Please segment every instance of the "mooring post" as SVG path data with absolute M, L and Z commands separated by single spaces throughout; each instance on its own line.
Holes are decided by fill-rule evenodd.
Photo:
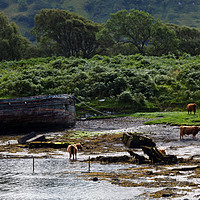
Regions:
M 89 158 L 89 166 L 87 167 L 89 167 L 88 171 L 90 172 L 90 155 Z
M 34 172 L 34 156 L 33 158 L 33 174 Z

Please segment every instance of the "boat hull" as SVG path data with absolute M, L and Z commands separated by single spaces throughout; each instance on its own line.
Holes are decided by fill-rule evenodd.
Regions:
M 0 134 L 11 132 L 22 132 L 39 131 L 37 130 L 43 131 L 50 130 L 63 129 L 74 126 L 76 122 L 75 104 L 72 96 L 68 95 L 47 95 L 45 96 L 27 97 L 12 99 L 0 99 Z

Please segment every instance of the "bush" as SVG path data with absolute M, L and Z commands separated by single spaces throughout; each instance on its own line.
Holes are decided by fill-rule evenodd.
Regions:
M 161 110 L 161 106 L 166 107 L 170 107 L 175 101 L 176 105 L 191 101 L 197 102 L 200 98 L 200 78 L 199 66 L 200 56 L 196 57 L 191 57 L 190 60 L 166 58 L 167 57 L 148 57 L 139 55 L 125 56 L 120 55 L 112 58 L 95 56 L 93 59 L 67 58 L 61 57 L 35 58 L 25 60 L 0 62 L 0 96 L 28 96 L 44 94 L 55 94 L 62 93 L 73 94 L 81 98 L 89 101 L 93 101 L 99 98 L 113 99 L 123 108 L 129 108 L 133 111 L 143 111 L 149 108 L 157 109 Z M 138 64 L 143 62 L 143 67 L 137 68 Z M 146 60 L 149 62 L 145 64 Z
M 127 103 L 131 104 L 134 103 L 135 100 L 133 96 L 130 91 L 123 91 L 118 97 L 118 102 L 121 103 Z

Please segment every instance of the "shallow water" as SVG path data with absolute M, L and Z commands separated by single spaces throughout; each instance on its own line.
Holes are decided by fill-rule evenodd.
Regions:
M 88 164 L 83 162 L 73 162 L 66 159 L 34 159 L 34 173 L 33 170 L 33 159 L 1 159 L 0 164 L 1 168 L 0 173 L 0 200 L 19 200 L 23 199 L 28 200 L 42 200 L 46 199 L 50 200 L 61 199 L 65 200 L 92 199 L 133 199 L 131 198 L 137 199 L 138 195 L 144 192 L 146 189 L 134 188 L 126 188 L 117 186 L 104 181 L 94 181 L 87 178 Z M 114 172 L 125 167 L 121 165 L 106 165 L 92 164 L 91 170 L 99 172 Z
M 114 199 L 118 200 L 149 199 L 155 199 L 148 197 L 147 193 L 155 192 L 163 189 L 166 187 L 155 187 L 151 186 L 145 187 L 122 187 L 100 178 L 96 181 L 92 180 L 91 176 L 88 176 L 89 172 L 88 163 L 77 161 L 71 161 L 67 159 L 50 158 L 48 159 L 34 159 L 34 173 L 33 170 L 33 159 L 1 159 L 0 164 L 1 168 L 0 173 L 0 199 L 3 200 L 67 200 L 99 200 L 103 199 L 108 200 Z M 125 172 L 128 168 L 132 170 L 136 170 L 138 166 L 133 164 L 124 165 L 114 164 L 106 164 L 92 163 L 90 170 L 92 172 L 117 174 L 119 172 Z M 173 190 L 183 189 L 179 193 L 180 194 L 184 193 L 184 197 L 174 198 L 175 199 L 192 199 L 200 194 L 200 189 L 196 188 L 192 191 L 189 190 L 193 187 L 188 186 L 188 192 L 183 190 L 187 189 L 177 185 Z M 188 181 L 187 175 L 192 172 L 185 172 L 176 177 L 167 175 L 166 177 L 157 175 L 156 178 L 162 181 L 167 178 L 169 182 L 174 180 L 178 182 L 184 181 Z M 131 181 L 143 182 L 144 178 L 140 177 Z M 150 178 L 145 178 L 145 181 L 151 184 L 154 179 Z M 190 181 L 198 182 L 198 179 L 192 180 L 190 178 Z M 154 169 L 158 172 L 160 169 Z M 141 195 L 145 193 L 145 196 Z
M 0 159 L 0 199 L 3 200 L 77 200 L 102 200 L 131 200 L 156 199 L 149 195 L 164 190 L 180 195 L 171 197 L 165 199 L 200 199 L 200 188 L 192 184 L 198 184 L 198 171 L 189 171 L 177 173 L 159 174 L 160 171 L 166 171 L 171 168 L 184 167 L 180 165 L 170 166 L 141 166 L 133 164 L 109 164 L 91 163 L 90 173 L 88 173 L 88 163 L 81 161 L 88 159 L 88 155 L 84 155 L 84 153 L 79 153 L 78 160 L 74 162 L 69 160 L 67 152 L 61 152 L 57 149 L 54 154 L 48 158 L 34 158 L 34 173 L 33 170 L 33 159 L 29 157 L 38 155 L 33 154 L 29 155 L 26 151 L 14 153 L 1 152 L 2 156 L 11 155 L 27 155 L 28 159 L 23 158 L 15 159 Z M 181 157 L 188 158 L 195 155 L 200 156 L 200 135 L 194 140 L 189 136 L 182 140 L 179 139 L 179 127 L 163 125 L 143 125 L 142 121 L 129 118 L 126 120 L 96 120 L 78 122 L 74 130 L 93 131 L 110 133 L 115 132 L 132 131 L 141 132 L 155 141 L 158 147 L 164 147 L 168 154 L 172 154 Z M 121 173 L 135 175 L 129 181 L 138 184 L 143 182 L 148 184 L 145 185 L 126 187 L 113 183 L 110 177 L 114 175 L 118 176 Z M 117 155 L 128 155 L 127 152 L 117 152 L 113 153 L 105 154 L 106 156 Z M 98 174 L 103 174 L 112 175 L 104 179 L 103 176 L 98 176 L 98 181 L 91 180 Z M 148 172 L 156 173 L 152 176 L 148 175 L 146 176 L 142 173 L 152 174 Z M 95 157 L 99 155 L 90 155 L 90 157 Z M 46 153 L 41 153 L 39 156 L 43 156 Z M 55 133 L 51 135 L 62 134 L 63 133 Z M 17 141 L 11 140 L 12 144 Z M 137 175 L 141 173 L 141 177 Z M 119 181 L 123 181 L 122 177 Z

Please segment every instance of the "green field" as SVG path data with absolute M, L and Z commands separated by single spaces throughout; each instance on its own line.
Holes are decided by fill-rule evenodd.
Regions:
M 198 110 L 198 111 L 195 115 L 193 114 L 189 114 L 185 111 L 186 112 L 162 112 L 144 113 L 136 113 L 129 116 L 136 117 L 142 118 L 141 117 L 152 119 L 152 120 L 145 123 L 146 124 L 160 124 L 177 125 L 195 125 L 199 126 L 200 124 L 200 110 Z

